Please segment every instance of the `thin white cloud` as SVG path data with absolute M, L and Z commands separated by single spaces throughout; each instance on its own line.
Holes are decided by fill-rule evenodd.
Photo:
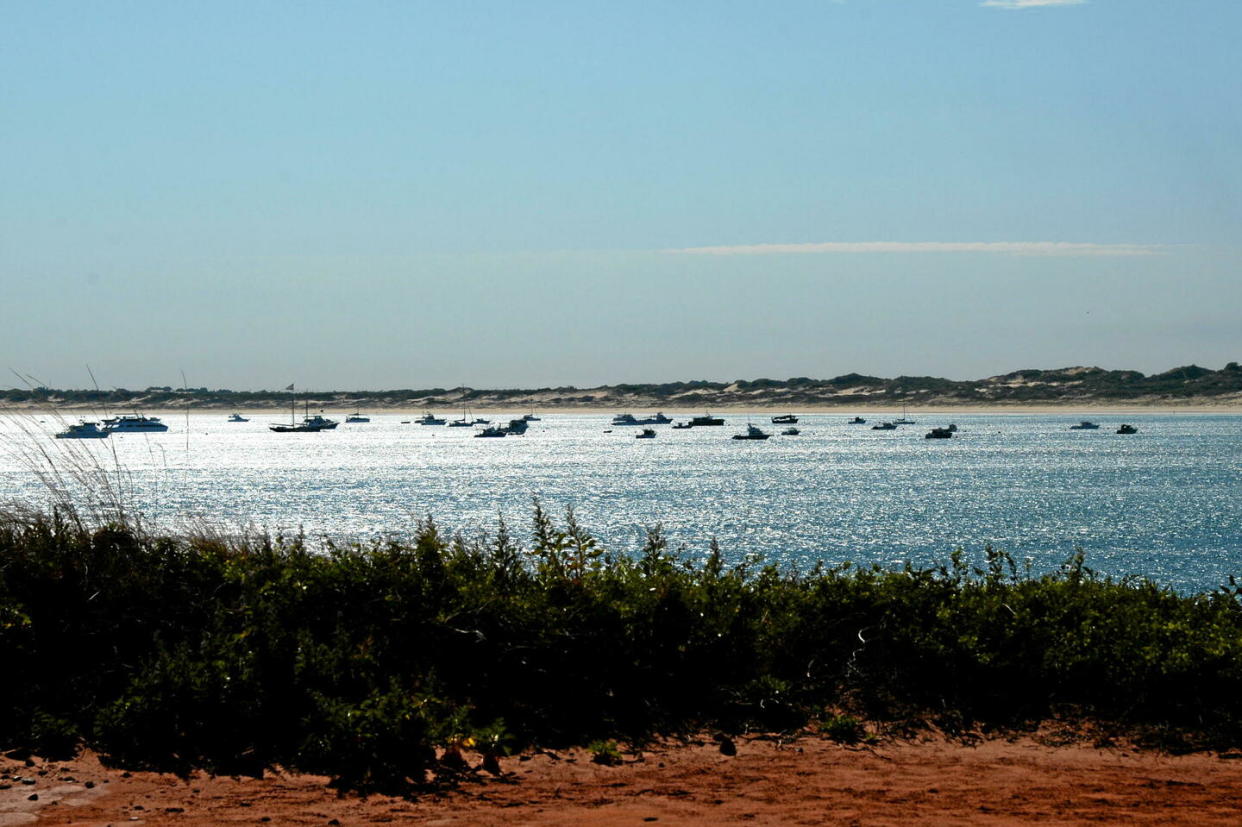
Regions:
M 979 4 L 984 7 L 1011 9 L 1020 9 L 1042 7 L 1067 6 L 1086 4 L 1087 0 L 984 0 Z
M 727 256 L 789 254 L 950 253 L 981 253 L 1026 256 L 1051 256 L 1074 257 L 1103 256 L 1148 256 L 1165 252 L 1165 245 L 1135 244 L 1107 244 L 1072 242 L 877 242 L 840 242 L 714 246 L 671 249 L 664 252 L 679 254 Z

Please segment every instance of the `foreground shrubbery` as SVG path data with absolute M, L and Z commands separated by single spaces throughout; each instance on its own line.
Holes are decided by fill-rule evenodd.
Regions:
M 86 742 L 125 765 L 247 773 L 274 764 L 334 775 L 343 786 L 394 788 L 443 766 L 434 749 L 472 745 L 488 754 L 527 744 L 584 743 L 706 726 L 791 729 L 829 708 L 872 720 L 932 719 L 946 727 L 1010 726 L 1069 713 L 1213 747 L 1242 743 L 1242 600 L 1237 589 L 1186 598 L 1146 581 L 1116 582 L 1094 575 L 1076 556 L 1056 575 L 1033 577 L 1017 571 L 1007 554 L 988 552 L 978 568 L 956 554 L 945 567 L 894 572 L 846 567 L 800 574 L 749 564 L 727 567 L 715 549 L 699 562 L 669 551 L 657 529 L 635 557 L 608 555 L 569 517 L 559 527 L 536 505 L 532 542 L 519 545 L 502 523 L 496 536 L 476 541 L 445 537 L 428 521 L 413 542 L 309 551 L 299 537 L 237 541 L 152 537 L 120 527 L 94 529 L 57 517 L 0 521 L 0 742 L 56 753 Z

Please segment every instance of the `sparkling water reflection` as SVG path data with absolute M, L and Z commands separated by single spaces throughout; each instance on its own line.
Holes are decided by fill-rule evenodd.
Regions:
M 581 522 L 613 549 L 637 549 L 647 526 L 661 521 L 674 542 L 700 554 L 714 535 L 728 557 L 760 552 L 768 560 L 808 567 L 817 561 L 891 565 L 942 562 L 955 547 L 977 553 L 988 543 L 1030 560 L 1037 571 L 1055 567 L 1079 546 L 1088 552 L 1088 565 L 1115 575 L 1142 574 L 1184 590 L 1213 589 L 1242 568 L 1242 417 L 1231 415 L 1134 415 L 1124 418 L 1140 429 L 1134 437 L 1113 434 L 1122 417 L 1103 417 L 1100 431 L 1069 431 L 1077 417 L 1049 415 L 952 415 L 962 430 L 951 440 L 925 440 L 927 428 L 949 422 L 943 415 L 886 433 L 846 424 L 846 415 L 804 415 L 799 436 L 774 436 L 765 442 L 732 441 L 748 418 L 733 414 L 725 427 L 674 431 L 661 425 L 654 440 L 635 440 L 635 429 L 610 428 L 608 416 L 547 415 L 523 437 L 475 440 L 469 430 L 401 423 L 410 415 L 373 415 L 372 421 L 318 434 L 272 434 L 266 424 L 278 416 L 255 415 L 249 423 L 227 423 L 222 413 L 168 416 L 169 433 L 115 436 L 75 447 L 126 469 L 139 509 L 156 525 L 175 526 L 190 516 L 231 531 L 247 525 L 347 539 L 400 535 L 428 514 L 453 531 L 493 530 L 501 514 L 515 531 L 526 531 L 532 495 L 556 511 L 573 504 Z M 0 500 L 39 500 L 43 493 L 27 466 L 9 452 L 0 461 Z M 50 440 L 57 422 L 35 424 L 55 457 L 65 441 Z M 0 417 L 0 427 L 12 438 L 20 421 Z

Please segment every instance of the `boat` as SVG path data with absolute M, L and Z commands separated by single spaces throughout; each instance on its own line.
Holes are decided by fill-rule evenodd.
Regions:
M 865 424 L 866 420 L 858 416 L 856 416 L 846 423 L 848 424 Z
M 448 427 L 472 427 L 474 423 L 473 419 L 468 414 L 468 410 L 463 410 L 463 414 L 461 418 L 448 422 Z
M 931 429 L 925 436 L 926 439 L 947 439 L 952 437 L 954 431 L 947 428 L 942 428 L 936 427 Z
M 489 426 L 475 433 L 474 437 L 478 438 L 483 437 L 503 437 L 507 436 L 508 432 L 505 428 L 497 426 Z
M 958 427 L 955 423 L 951 423 L 948 427 L 947 430 L 952 433 L 956 433 L 958 431 Z
M 508 434 L 515 435 L 524 435 L 528 428 L 528 420 L 524 417 L 521 418 L 511 419 L 505 429 Z
M 532 410 L 531 412 L 523 416 L 522 419 L 528 422 L 541 421 L 541 418 L 536 415 Z
M 431 412 L 427 412 L 422 417 L 417 420 L 419 425 L 443 425 L 447 422 L 445 419 L 434 416 Z
M 689 422 L 679 423 L 673 424 L 672 429 L 680 430 L 683 429 L 689 429 L 693 427 L 693 423 Z
M 771 436 L 752 424 L 748 424 L 746 433 L 733 435 L 731 439 L 738 440 L 765 440 Z
M 795 424 L 799 421 L 798 417 L 792 414 L 788 414 L 784 415 L 773 416 L 770 421 L 774 424 Z
M 228 422 L 247 422 L 250 420 L 247 418 L 242 416 L 238 413 L 232 413 L 228 418 Z
M 640 419 L 628 413 L 616 415 L 610 423 L 615 426 L 644 426 L 656 424 L 667 424 L 672 422 L 672 419 L 660 412 L 654 415 Z
M 907 407 L 903 404 L 903 412 L 901 417 L 896 419 L 892 420 L 892 424 L 897 425 L 904 425 L 915 424 L 915 421 L 907 418 Z
M 1128 424 L 1123 424 L 1117 429 L 1116 434 L 1133 434 L 1137 433 L 1137 429 L 1135 427 Z
M 153 432 L 164 432 L 168 430 L 168 426 L 162 423 L 158 417 L 149 417 L 138 414 L 130 414 L 103 420 L 103 425 L 110 433 Z
M 791 427 L 786 429 L 781 432 L 782 435 L 799 435 L 800 431 L 797 427 Z
M 1085 420 L 1078 423 L 1080 424 L 1070 426 L 1069 430 L 1095 430 L 1100 428 L 1100 425 Z
M 346 417 L 345 421 L 347 424 L 352 423 L 368 423 L 372 420 L 367 416 L 361 415 L 359 411 L 356 411 L 355 413 Z
M 636 434 L 634 438 L 643 439 L 656 438 L 656 431 L 651 428 L 643 428 L 640 433 Z
M 77 424 L 69 425 L 65 430 L 54 435 L 58 439 L 91 439 L 108 438 L 110 430 L 100 428 L 97 422 L 91 421 L 83 421 Z
M 289 424 L 279 423 L 269 424 L 269 430 L 279 433 L 315 433 L 336 428 L 339 423 L 333 420 L 325 418 L 321 414 L 309 415 L 309 403 L 306 403 L 303 421 L 295 422 L 295 401 L 291 401 L 291 420 Z
M 873 425 L 871 429 L 873 430 L 888 431 L 897 429 L 897 425 L 892 422 L 884 422 L 877 425 Z
M 706 415 L 693 417 L 690 421 L 690 426 L 722 426 L 726 423 L 723 418 L 712 417 L 709 413 Z

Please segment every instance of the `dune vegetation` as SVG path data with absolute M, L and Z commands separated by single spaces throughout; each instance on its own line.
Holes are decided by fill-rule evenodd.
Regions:
M 488 758 L 533 746 L 624 742 L 693 731 L 797 730 L 809 726 L 848 741 L 927 725 L 962 734 L 995 728 L 1024 728 L 1049 719 L 1080 721 L 1166 748 L 1226 748 L 1242 742 L 1242 588 L 1232 584 L 1212 594 L 1185 596 L 1145 580 L 1116 581 L 1096 574 L 1076 555 L 1056 573 L 1033 576 L 1003 552 L 956 553 L 940 567 L 892 571 L 843 565 L 796 573 L 752 560 L 727 566 L 714 542 L 703 554 L 671 548 L 657 526 L 637 554 L 615 554 L 601 547 L 569 512 L 556 521 L 536 501 L 530 529 L 517 535 L 502 522 L 490 536 L 463 539 L 426 520 L 410 543 L 310 547 L 303 537 L 160 536 L 120 521 L 95 525 L 61 505 L 50 513 L 10 514 L 0 520 L 0 742 L 58 756 L 88 745 L 121 766 L 247 774 L 275 765 L 332 775 L 343 788 L 392 790 L 452 777 L 465 769 L 460 750 L 470 747 Z

